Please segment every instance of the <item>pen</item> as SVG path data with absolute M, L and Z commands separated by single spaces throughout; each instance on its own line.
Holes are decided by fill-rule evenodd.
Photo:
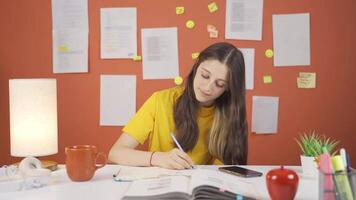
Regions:
M 116 182 L 130 182 L 133 180 L 128 180 L 120 178 L 119 175 L 119 174 L 121 170 L 121 168 L 119 168 L 119 170 L 114 174 L 113 175 L 113 180 Z
M 118 173 L 113 174 L 113 178 L 116 178 L 119 174 L 121 170 L 121 168 L 118 168 L 120 169 L 116 172 Z
M 326 148 L 327 147 L 322 147 L 322 152 L 323 152 L 319 157 L 319 168 L 322 174 L 322 178 L 321 179 L 323 184 L 322 187 L 323 192 L 321 193 L 320 194 L 319 199 L 330 200 L 334 200 L 336 199 L 334 191 L 335 184 L 333 180 L 332 174 L 332 170 L 330 156 Z
M 343 148 L 341 148 L 339 152 L 340 152 L 340 155 L 342 158 L 345 166 L 347 166 L 347 165 L 346 150 Z
M 181 146 L 178 142 L 173 133 L 171 132 L 170 131 L 170 135 L 176 145 L 179 149 L 180 150 L 184 152 L 183 148 Z M 192 170 L 193 169 L 196 167 L 192 166 Z
M 341 156 L 340 155 L 336 155 L 331 158 L 332 163 L 335 173 L 335 180 L 337 188 L 338 194 L 339 194 L 339 198 L 345 200 L 353 200 L 353 196 L 349 180 L 348 179 L 347 172 L 345 171 L 345 167 Z
M 172 138 L 174 142 L 179 149 L 184 152 L 183 148 L 182 148 L 176 139 L 173 133 L 171 131 L 170 135 Z
M 353 176 L 355 176 L 354 173 L 355 175 L 355 171 L 352 170 L 350 162 L 349 154 L 345 153 L 346 155 L 346 159 L 347 163 L 346 161 L 347 164 L 346 169 L 348 176 L 351 189 L 354 195 L 355 195 L 356 191 L 353 189 L 355 188 L 354 185 Z

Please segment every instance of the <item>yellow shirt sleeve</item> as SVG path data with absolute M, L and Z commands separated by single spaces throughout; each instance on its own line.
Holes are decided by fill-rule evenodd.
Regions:
M 149 97 L 143 105 L 135 115 L 123 129 L 122 129 L 124 133 L 126 133 L 135 139 L 141 144 L 143 144 L 146 140 L 151 132 L 154 126 L 156 107 L 156 93 L 155 93 L 150 97 Z

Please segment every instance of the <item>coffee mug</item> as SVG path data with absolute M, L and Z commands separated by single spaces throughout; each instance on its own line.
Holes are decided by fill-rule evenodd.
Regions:
M 98 152 L 97 147 L 92 145 L 77 145 L 65 147 L 66 161 L 66 170 L 69 177 L 72 181 L 86 181 L 90 180 L 93 176 L 96 170 L 105 166 L 107 161 L 106 155 L 102 152 Z M 101 165 L 97 165 L 97 159 L 102 157 L 103 162 Z

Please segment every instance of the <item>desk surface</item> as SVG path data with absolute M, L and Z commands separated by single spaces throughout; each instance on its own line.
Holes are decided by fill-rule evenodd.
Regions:
M 101 169 L 99 169 L 91 180 L 86 182 L 72 182 L 67 176 L 64 165 L 62 165 L 59 170 L 52 172 L 52 179 L 50 185 L 40 188 L 14 192 L 0 192 L 0 200 L 7 200 L 11 199 L 16 200 L 40 200 L 44 199 L 59 200 L 75 200 L 79 199 L 92 200 L 102 199 L 109 200 L 115 200 L 120 199 L 129 185 L 129 182 L 117 182 L 113 181 L 112 176 L 120 167 L 119 165 L 108 165 Z M 295 199 L 301 199 L 305 200 L 318 198 L 318 181 L 316 177 L 315 178 L 305 177 L 301 172 L 301 168 L 298 166 L 287 166 L 286 168 L 295 170 L 298 174 L 299 178 L 299 185 L 296 197 Z M 240 178 L 246 181 L 252 183 L 258 191 L 259 195 L 264 199 L 269 199 L 265 178 L 266 173 L 271 169 L 279 167 L 277 166 L 245 166 L 248 168 L 263 172 L 263 176 L 255 178 Z M 200 168 L 216 170 L 218 166 L 197 166 Z

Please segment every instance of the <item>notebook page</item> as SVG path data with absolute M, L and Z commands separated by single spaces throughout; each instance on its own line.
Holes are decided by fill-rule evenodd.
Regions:
M 175 175 L 190 176 L 193 170 L 173 170 L 156 167 L 138 167 L 122 166 L 118 171 L 116 174 L 115 179 L 117 181 L 130 181 L 144 179 L 152 178 L 156 178 L 164 176 L 173 176 Z
M 190 180 L 190 178 L 186 176 L 168 176 L 164 177 L 138 180 L 132 182 L 129 188 L 125 194 L 125 196 L 132 196 L 137 197 L 152 196 L 161 195 L 169 193 L 187 193 L 188 187 L 188 183 Z
M 253 197 L 258 197 L 257 191 L 252 184 L 241 180 L 243 178 L 241 178 L 214 170 L 199 169 L 195 171 L 192 175 L 191 181 L 188 189 L 190 194 L 191 194 L 194 189 L 195 188 L 201 185 L 208 185 L 216 187 L 223 190 L 227 190 L 231 192 L 246 196 Z

